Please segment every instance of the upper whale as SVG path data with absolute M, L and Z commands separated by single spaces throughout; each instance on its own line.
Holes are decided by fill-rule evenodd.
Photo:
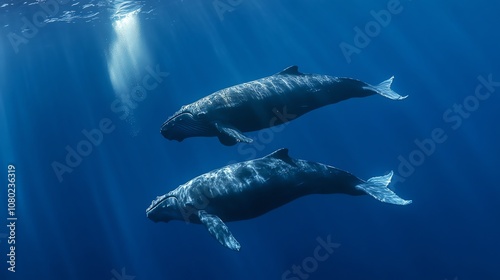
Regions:
M 308 112 L 326 105 L 333 104 L 351 98 L 368 96 L 378 94 L 393 100 L 398 100 L 407 98 L 396 93 L 390 88 L 393 77 L 377 85 L 371 85 L 360 80 L 317 74 L 305 74 L 298 71 L 298 66 L 291 66 L 273 75 L 256 80 L 240 84 L 217 91 L 190 104 L 184 106 L 166 121 L 162 124 L 161 133 L 166 139 L 181 141 L 186 138 L 201 136 L 209 137 L 216 136 L 222 144 L 230 146 L 242 142 L 251 143 L 252 139 L 246 136 L 242 132 L 254 131 L 282 124 L 295 119 Z

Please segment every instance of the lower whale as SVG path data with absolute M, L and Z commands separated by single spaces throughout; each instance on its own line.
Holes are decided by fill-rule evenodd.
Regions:
M 161 133 L 166 139 L 181 141 L 187 138 L 202 136 L 208 137 L 216 136 L 222 144 L 229 146 L 242 142 L 251 143 L 252 139 L 246 136 L 242 132 L 254 131 L 279 125 L 293 120 L 315 109 L 355 97 L 363 97 L 378 94 L 391 99 L 396 100 L 405 98 L 390 89 L 393 77 L 377 85 L 371 85 L 355 79 L 334 77 L 325 75 L 300 73 L 297 66 L 291 66 L 276 74 L 253 81 L 222 89 L 195 102 L 184 106 L 166 121 L 162 124 Z
M 345 171 L 324 164 L 291 158 L 287 149 L 280 149 L 262 158 L 233 164 L 224 167 L 201 175 L 193 179 L 164 195 L 157 197 L 146 210 L 147 217 L 155 222 L 175 220 L 183 220 L 190 223 L 200 223 L 206 226 L 210 234 L 216 238 L 223 246 L 236 251 L 240 251 L 240 245 L 229 230 L 224 222 L 243 220 L 257 217 L 296 199 L 309 194 L 328 194 L 341 193 L 355 196 L 367 194 L 383 202 L 400 205 L 406 205 L 412 201 L 402 199 L 387 187 L 393 175 L 392 171 L 387 175 L 371 178 L 365 181 Z

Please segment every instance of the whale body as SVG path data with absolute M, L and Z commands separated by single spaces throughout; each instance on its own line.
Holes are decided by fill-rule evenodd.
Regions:
M 166 139 L 181 141 L 187 138 L 202 136 L 207 137 L 216 136 L 222 144 L 230 146 L 242 142 L 251 143 L 252 139 L 246 136 L 242 132 L 254 131 L 282 124 L 293 120 L 315 109 L 351 98 L 368 96 L 378 94 L 393 100 L 397 100 L 405 98 L 390 89 L 393 77 L 377 85 L 371 85 L 355 79 L 334 77 L 326 75 L 300 73 L 297 66 L 291 66 L 276 74 L 220 90 L 193 103 L 184 106 L 161 125 L 161 133 Z
M 162 196 L 158 196 L 146 210 L 147 217 L 156 222 L 167 222 L 171 220 L 183 220 L 190 223 L 200 223 L 205 225 L 210 233 L 224 246 L 233 250 L 240 250 L 240 244 L 233 236 L 224 222 L 243 220 L 257 217 L 303 196 L 313 194 L 331 194 L 338 193 L 356 196 L 367 194 L 383 202 L 399 205 L 410 204 L 411 200 L 405 200 L 399 197 L 387 187 L 393 175 L 392 171 L 387 175 L 371 178 L 365 181 L 348 172 L 324 164 L 298 159 L 291 158 L 288 154 L 288 149 L 280 149 L 262 158 L 233 164 L 208 172 L 193 179 Z

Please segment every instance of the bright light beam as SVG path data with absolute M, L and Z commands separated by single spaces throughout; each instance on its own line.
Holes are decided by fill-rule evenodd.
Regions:
M 116 37 L 110 47 L 109 55 L 107 60 L 109 77 L 113 87 L 116 97 L 120 99 L 126 106 L 131 104 L 131 91 L 133 87 L 139 83 L 141 75 L 145 67 L 149 65 L 149 59 L 148 52 L 142 41 L 138 16 L 140 8 L 117 18 L 113 23 L 113 27 Z M 128 115 L 133 117 L 132 113 L 129 109 Z M 133 108 L 132 106 L 127 106 L 127 108 Z M 134 122 L 132 118 L 128 120 Z

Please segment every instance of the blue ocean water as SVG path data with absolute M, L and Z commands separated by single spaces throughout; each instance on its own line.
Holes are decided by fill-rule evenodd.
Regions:
M 181 1 L 78 1 L 74 0 L 20 1 L 0 1 L 0 141 L 1 145 L 0 236 L 0 279 L 294 279 L 500 279 L 498 264 L 500 259 L 499 188 L 497 170 L 500 166 L 499 104 L 500 80 L 499 2 L 493 1 L 330 1 L 322 0 L 300 1 L 201 0 Z M 414 202 L 407 206 L 387 205 L 367 196 L 315 195 L 302 198 L 255 219 L 226 224 L 243 247 L 239 253 L 220 246 L 202 226 L 182 222 L 154 223 L 146 218 L 145 210 L 154 198 L 203 173 L 230 163 L 261 157 L 281 147 L 289 148 L 291 156 L 333 165 L 365 179 L 394 170 L 396 175 L 390 187 L 399 195 Z M 159 132 L 160 124 L 181 107 L 219 89 L 276 73 L 290 65 L 298 65 L 301 71 L 357 78 L 375 84 L 395 75 L 393 89 L 409 98 L 397 102 L 377 96 L 350 100 L 316 110 L 274 131 L 265 130 L 247 134 L 256 141 L 227 148 L 215 138 L 190 138 L 181 143 L 164 139 Z M 320 247 L 326 242 L 336 243 L 334 250 Z

